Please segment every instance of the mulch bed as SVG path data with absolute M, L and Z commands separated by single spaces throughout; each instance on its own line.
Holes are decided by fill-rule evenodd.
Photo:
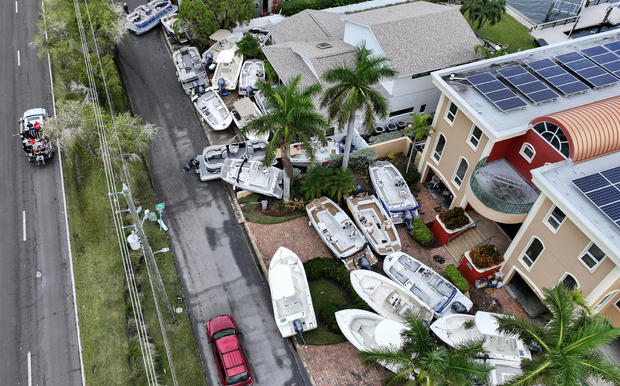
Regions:
M 277 204 L 273 201 L 269 201 L 266 209 L 264 210 L 262 209 L 262 205 L 258 204 L 256 209 L 261 213 L 268 216 L 277 217 L 285 217 L 293 215 L 302 213 L 302 211 L 297 210 L 293 208 L 289 208 Z
M 473 314 L 478 311 L 484 311 L 498 313 L 503 313 L 503 307 L 500 301 L 496 299 L 490 295 L 483 289 L 478 289 L 473 286 L 469 290 L 470 298 L 474 304 L 474 305 L 470 313 Z

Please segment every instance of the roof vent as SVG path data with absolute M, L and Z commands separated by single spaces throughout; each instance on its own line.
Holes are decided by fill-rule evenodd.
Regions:
M 332 45 L 326 42 L 322 42 L 315 45 L 319 48 L 322 49 L 332 48 Z

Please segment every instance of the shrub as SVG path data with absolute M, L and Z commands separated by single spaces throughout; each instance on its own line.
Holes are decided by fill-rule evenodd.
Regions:
M 488 268 L 500 264 L 504 259 L 502 255 L 494 245 L 490 243 L 488 243 L 472 249 L 469 253 L 470 258 L 476 267 L 481 268 Z
M 330 303 L 325 305 L 320 309 L 319 314 L 319 318 L 326 324 L 329 329 L 339 333 L 340 331 L 335 315 L 335 313 L 343 309 L 347 308 L 347 306 L 342 306 L 332 303 Z
M 412 160 L 412 163 L 409 168 L 409 172 L 405 172 L 406 168 L 406 164 L 404 165 L 400 171 L 403 177 L 407 183 L 408 185 L 412 185 L 417 184 L 420 180 L 420 174 L 415 166 Z
M 278 80 L 278 76 L 276 72 L 270 63 L 266 58 L 264 61 L 264 63 L 266 80 L 270 83 L 272 84 L 276 82 Z
M 349 163 L 348 167 L 353 170 L 360 172 L 367 171 L 369 165 L 377 160 L 378 156 L 375 150 L 371 148 L 366 148 L 364 149 L 358 150 L 350 153 Z M 332 155 L 328 162 L 327 167 L 332 168 L 340 168 L 342 165 L 342 161 L 343 155 L 341 152 L 340 154 Z
M 332 169 L 328 169 L 320 165 L 317 165 L 307 169 L 306 175 L 300 185 L 300 190 L 303 195 L 303 198 L 308 201 L 321 196 L 329 186 L 328 180 Z
M 351 301 L 351 304 L 342 306 L 342 309 L 349 308 L 356 308 L 366 310 L 371 310 L 367 304 L 358 295 L 353 288 L 350 281 L 350 273 L 342 263 L 333 259 L 318 257 L 303 263 L 307 278 L 308 281 L 324 278 L 332 280 L 342 288 L 346 293 Z
M 235 52 L 237 54 L 241 54 L 247 59 L 251 59 L 262 58 L 263 55 L 260 49 L 260 43 L 258 39 L 254 36 L 250 34 L 247 34 L 236 44 L 237 48 Z
M 457 268 L 453 264 L 449 264 L 446 268 L 443 276 L 454 285 L 463 293 L 469 290 L 469 283 Z
M 319 6 L 316 0 L 289 0 L 287 1 L 283 1 L 279 3 L 276 8 L 275 13 L 280 13 L 285 16 L 291 16 L 304 10 L 305 9 L 319 9 Z
M 352 171 L 348 169 L 343 169 L 330 169 L 331 174 L 326 181 L 329 195 L 332 199 L 338 202 L 344 197 L 350 194 L 355 188 L 355 178 Z
M 413 221 L 413 228 L 410 234 L 412 237 L 420 246 L 427 247 L 431 246 L 433 242 L 433 235 L 429 228 L 427 227 L 422 218 L 417 217 Z
M 369 142 L 371 144 L 375 144 L 385 142 L 402 137 L 404 135 L 399 131 L 395 131 L 391 132 L 388 132 L 384 133 L 374 136 L 370 137 Z
M 452 230 L 460 228 L 466 225 L 470 222 L 469 218 L 465 214 L 464 209 L 460 207 L 456 207 L 449 210 L 441 210 L 439 214 L 440 219 L 447 229 Z

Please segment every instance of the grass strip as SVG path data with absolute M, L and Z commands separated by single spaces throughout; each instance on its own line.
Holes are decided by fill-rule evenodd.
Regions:
M 480 35 L 485 38 L 496 43 L 500 43 L 508 46 L 508 52 L 512 53 L 521 50 L 526 50 L 535 48 L 534 39 L 530 34 L 528 29 L 507 13 L 504 13 L 502 17 L 501 21 L 492 26 L 487 24 L 481 28 Z M 466 19 L 471 24 L 468 15 L 466 15 Z

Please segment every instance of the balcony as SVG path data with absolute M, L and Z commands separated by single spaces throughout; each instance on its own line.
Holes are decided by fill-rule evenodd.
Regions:
M 477 164 L 471 176 L 466 191 L 466 195 L 470 205 L 482 215 L 497 222 L 506 223 L 519 223 L 523 221 L 539 195 L 539 191 L 534 187 L 505 159 L 500 159 L 487 163 L 485 158 Z

